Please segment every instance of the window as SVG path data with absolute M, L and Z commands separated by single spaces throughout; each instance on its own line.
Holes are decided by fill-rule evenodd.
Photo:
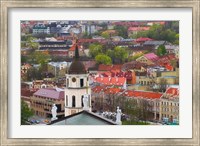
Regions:
M 75 103 L 76 99 L 75 101 L 75 96 L 73 94 L 72 99 L 72 107 L 75 107 L 76 105 Z
M 70 86 L 69 85 L 69 79 L 67 79 L 67 82 L 66 87 Z
M 82 108 L 84 106 L 83 101 L 84 96 L 83 94 L 81 100 Z
M 84 79 L 80 79 L 80 87 L 83 87 L 84 85 Z
M 90 108 L 90 95 L 88 95 L 88 105 Z
M 66 102 L 65 106 L 68 106 L 68 95 L 66 95 Z

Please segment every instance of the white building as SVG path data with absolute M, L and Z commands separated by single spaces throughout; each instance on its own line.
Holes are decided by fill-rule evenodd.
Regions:
M 45 34 L 50 34 L 50 28 L 46 26 L 43 24 L 36 24 L 33 28 L 33 34 L 42 34 L 40 33 Z
M 66 79 L 65 98 L 65 116 L 71 115 L 79 112 L 83 111 L 83 98 L 87 93 L 88 101 L 88 111 L 91 111 L 91 89 L 89 86 L 89 75 L 86 70 L 84 65 L 83 64 L 79 59 L 79 56 L 78 47 L 76 44 L 75 55 L 74 59 L 66 75 Z

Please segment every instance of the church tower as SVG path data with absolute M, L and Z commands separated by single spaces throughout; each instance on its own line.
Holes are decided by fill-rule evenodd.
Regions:
M 83 109 L 86 110 L 91 111 L 91 89 L 89 86 L 89 75 L 86 70 L 84 65 L 80 60 L 79 56 L 79 52 L 78 47 L 76 42 L 76 44 L 75 55 L 71 65 L 70 65 L 69 69 L 66 73 L 66 79 L 65 98 L 65 116 L 71 115 L 79 112 L 83 110 Z M 87 98 L 88 103 L 87 105 L 87 109 L 84 108 L 83 99 L 85 95 Z

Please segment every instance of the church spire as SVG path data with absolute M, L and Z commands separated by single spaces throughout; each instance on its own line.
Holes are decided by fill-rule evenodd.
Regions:
M 78 44 L 78 40 L 76 38 L 76 42 L 75 45 L 76 43 L 75 54 L 75 59 L 79 59 L 79 55 Z

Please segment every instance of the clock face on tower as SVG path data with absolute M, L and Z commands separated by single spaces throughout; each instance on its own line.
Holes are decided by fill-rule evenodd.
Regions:
M 72 79 L 72 82 L 76 82 L 76 78 L 74 76 Z

